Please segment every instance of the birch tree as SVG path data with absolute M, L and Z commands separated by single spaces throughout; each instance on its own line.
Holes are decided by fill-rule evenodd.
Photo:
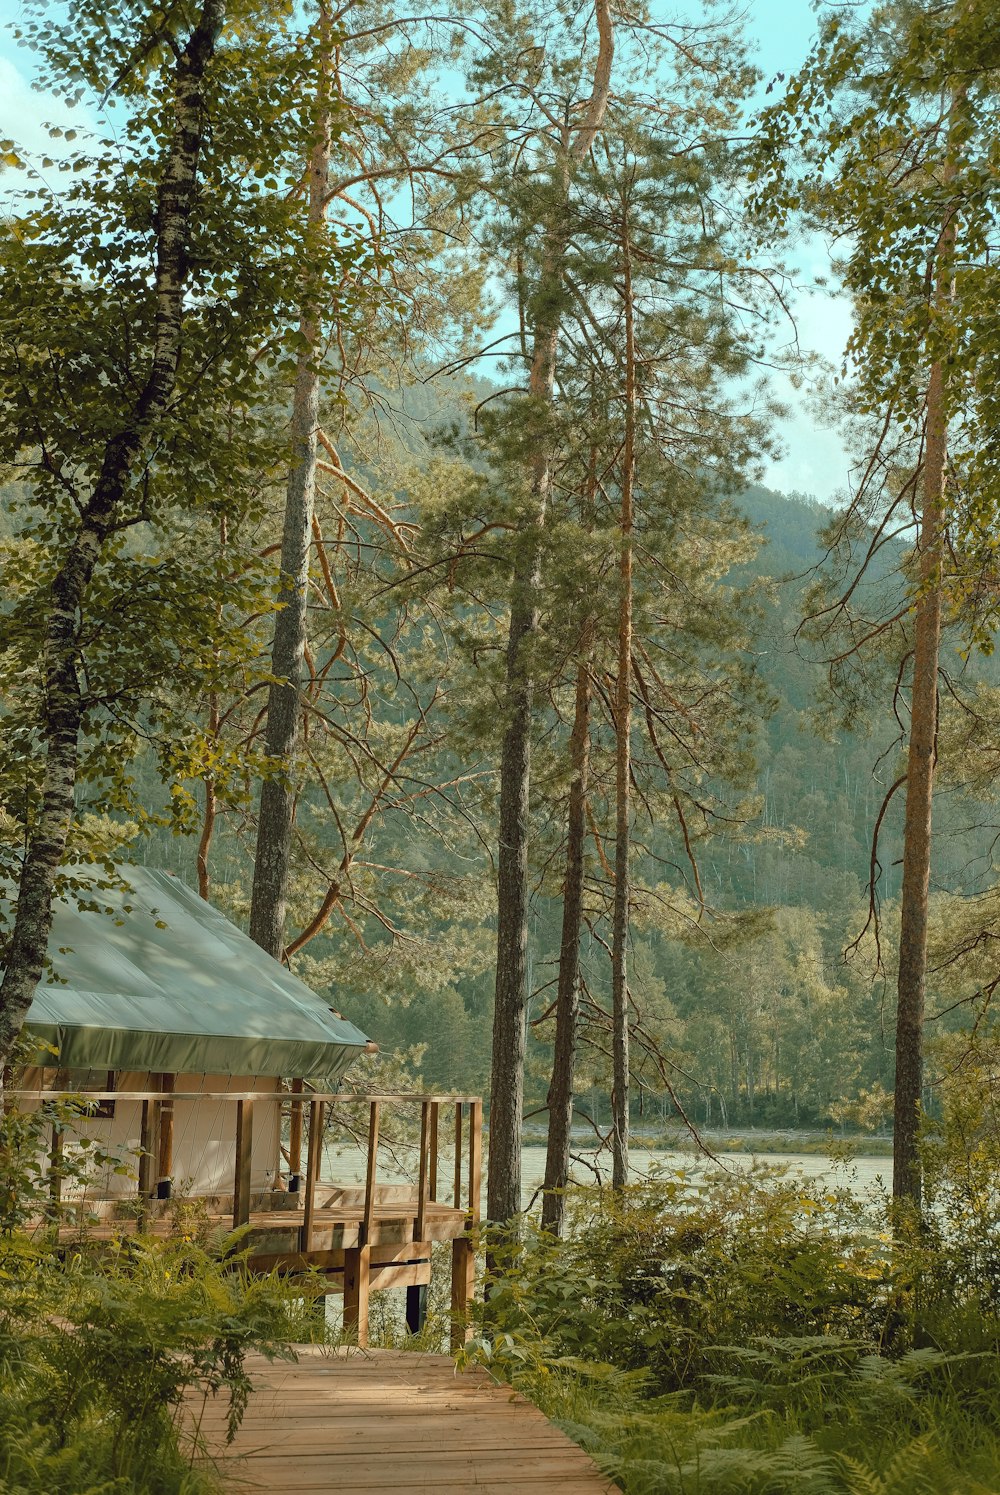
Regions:
M 280 328 L 287 303 L 282 285 L 293 240 L 284 204 L 259 171 L 261 141 L 280 160 L 298 123 L 283 91 L 294 76 L 294 58 L 254 6 L 207 0 L 185 11 L 141 7 L 109 24 L 105 7 L 81 0 L 61 22 L 40 6 L 27 32 L 43 58 L 43 81 L 49 88 L 122 110 L 120 128 L 71 149 L 50 188 L 38 177 L 2 244 L 3 326 L 0 347 L 5 397 L 0 425 L 3 458 L 23 481 L 23 529 L 35 563 L 4 626 L 4 662 L 9 670 L 31 658 L 17 704 L 27 723 L 39 782 L 25 809 L 23 853 L 13 853 L 18 891 L 0 998 L 0 1061 L 11 1052 L 44 966 L 54 896 L 75 818 L 82 766 L 91 782 L 116 778 L 114 745 L 137 736 L 131 712 L 190 657 L 213 654 L 198 628 L 216 601 L 194 601 L 169 549 L 131 593 L 107 594 L 124 575 L 142 576 L 142 562 L 123 542 L 167 530 L 175 513 L 224 509 L 226 486 L 242 466 L 220 439 L 221 408 L 255 409 L 261 354 Z M 190 632 L 173 631 L 191 599 Z M 144 673 L 135 668 L 140 636 L 146 653 Z M 108 629 L 94 638 L 98 616 Z M 132 609 L 143 616 L 132 632 Z

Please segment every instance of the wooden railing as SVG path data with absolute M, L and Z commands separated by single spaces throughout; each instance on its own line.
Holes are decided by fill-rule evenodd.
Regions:
M 331 1106 L 367 1107 L 366 1167 L 360 1243 L 370 1240 L 377 1201 L 383 1112 L 386 1107 L 420 1108 L 414 1240 L 424 1241 L 427 1210 L 434 1203 L 447 1203 L 464 1212 L 468 1226 L 479 1222 L 482 1164 L 482 1101 L 479 1097 L 412 1094 L 365 1095 L 316 1092 L 295 1081 L 290 1091 L 246 1092 L 177 1091 L 172 1076 L 163 1076 L 159 1091 L 5 1090 L 6 1103 L 79 1100 L 88 1104 L 132 1102 L 141 1104 L 138 1158 L 138 1196 L 149 1205 L 157 1198 L 169 1198 L 174 1161 L 173 1112 L 177 1102 L 229 1103 L 235 1107 L 235 1145 L 232 1197 L 232 1227 L 247 1225 L 251 1214 L 251 1162 L 255 1112 L 262 1106 L 276 1104 L 289 1110 L 289 1147 L 283 1153 L 288 1164 L 290 1193 L 301 1195 L 303 1253 L 311 1249 L 323 1157 L 326 1124 Z M 440 1199 L 441 1121 L 447 1111 L 453 1114 L 454 1168 L 450 1201 Z M 65 1121 L 53 1120 L 50 1160 L 50 1190 L 54 1204 L 59 1204 L 61 1154 Z M 305 1176 L 301 1166 L 304 1140 L 306 1144 Z

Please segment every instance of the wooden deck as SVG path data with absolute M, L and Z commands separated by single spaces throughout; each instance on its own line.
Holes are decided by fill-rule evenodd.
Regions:
M 617 1490 L 585 1454 L 530 1404 L 480 1370 L 457 1371 L 450 1357 L 390 1351 L 333 1351 L 317 1347 L 298 1347 L 298 1364 L 254 1358 L 248 1367 L 256 1388 L 234 1445 L 225 1447 L 225 1400 L 193 1408 L 208 1454 L 216 1459 L 231 1495 L 442 1495 L 606 1495 Z
M 232 1129 L 213 1121 L 212 1143 L 234 1137 L 233 1170 L 219 1193 L 200 1186 L 190 1197 L 212 1227 L 244 1231 L 241 1243 L 250 1271 L 321 1274 L 327 1290 L 344 1295 L 344 1322 L 361 1347 L 367 1345 L 369 1294 L 374 1289 L 406 1288 L 408 1325 L 418 1329 L 422 1321 L 434 1243 L 451 1242 L 452 1349 L 466 1341 L 474 1280 L 482 1178 L 482 1100 L 476 1096 L 323 1094 L 294 1079 L 289 1091 L 177 1091 L 173 1075 L 160 1075 L 158 1090 L 6 1090 L 5 1100 L 35 1106 L 63 1103 L 52 1115 L 48 1176 L 49 1205 L 36 1224 L 58 1223 L 60 1239 L 68 1245 L 81 1235 L 95 1242 L 110 1241 L 136 1230 L 164 1236 L 174 1230 L 175 1108 L 183 1103 L 219 1106 L 229 1110 Z M 135 1190 L 84 1200 L 63 1196 L 65 1148 L 75 1126 L 91 1129 L 104 1121 L 95 1105 L 142 1107 L 138 1145 L 127 1144 L 137 1161 Z M 417 1178 L 410 1184 L 382 1183 L 378 1176 L 383 1111 L 385 1107 L 415 1109 L 419 1115 Z M 366 1151 L 365 1184 L 343 1184 L 321 1179 L 328 1122 L 338 1106 L 355 1114 L 349 1133 Z M 269 1186 L 252 1188 L 254 1113 L 271 1116 L 274 1154 Z M 441 1143 L 447 1112 L 452 1112 L 452 1177 L 444 1180 Z M 280 1152 L 288 1167 L 287 1187 L 274 1187 Z M 283 1114 L 288 1126 L 288 1148 L 280 1141 Z

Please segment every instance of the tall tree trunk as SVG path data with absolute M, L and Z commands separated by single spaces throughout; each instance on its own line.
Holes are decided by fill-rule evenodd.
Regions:
M 151 363 L 146 382 L 121 427 L 106 441 L 100 473 L 81 515 L 76 536 L 53 579 L 44 650 L 45 709 L 42 727 L 46 756 L 40 810 L 26 847 L 19 883 L 16 913 L 0 995 L 0 1069 L 7 1063 L 24 1022 L 43 969 L 52 922 L 53 890 L 73 816 L 81 730 L 85 706 L 80 672 L 80 640 L 89 585 L 109 535 L 122 518 L 139 456 L 150 442 L 174 392 L 182 335 L 190 224 L 196 201 L 199 162 L 206 121 L 203 93 L 205 77 L 227 14 L 225 0 L 203 0 L 197 23 L 179 57 L 175 73 L 174 120 L 157 200 L 155 286 L 156 314 Z
M 574 723 L 570 744 L 572 775 L 568 813 L 566 867 L 563 894 L 563 913 L 556 1007 L 552 1077 L 548 1093 L 548 1130 L 541 1227 L 557 1236 L 562 1234 L 565 1212 L 564 1191 L 568 1183 L 574 1094 L 574 1075 L 579 1013 L 579 948 L 582 923 L 587 800 L 589 784 L 589 714 L 590 696 L 588 624 L 585 631 L 577 674 Z
M 938 670 L 941 626 L 941 573 L 947 425 L 944 371 L 937 361 L 931 371 L 927 400 L 926 445 L 920 542 L 920 589 L 915 612 L 913 674 L 907 768 L 895 1054 L 893 1196 L 910 1199 L 919 1209 L 921 1198 L 921 1173 L 917 1145 L 923 1073 L 923 1043 L 933 791 L 936 751 Z
M 613 1062 L 612 1121 L 612 1180 L 614 1188 L 623 1188 L 629 1180 L 629 1102 L 630 1098 L 629 1009 L 627 946 L 629 938 L 631 802 L 631 664 L 633 621 L 632 550 L 634 480 L 635 476 L 636 360 L 628 208 L 623 209 L 623 289 L 625 328 L 625 398 L 621 493 L 621 521 L 620 596 L 615 724 L 616 738 L 616 830 L 615 875 L 612 944 L 612 1058 Z
M 199 896 L 205 901 L 209 900 L 211 883 L 209 861 L 216 825 L 218 806 L 215 773 L 210 769 L 203 777 L 204 797 L 204 812 L 196 859 L 196 866 Z M 208 700 L 208 734 L 210 743 L 218 743 L 221 728 L 221 711 L 218 691 L 213 689 Z M 224 557 L 228 540 L 228 523 L 224 514 L 220 521 L 219 539 L 220 557 Z M 215 612 L 221 623 L 221 603 Z
M 543 435 L 541 449 L 532 462 L 531 481 L 532 510 L 515 560 L 506 661 L 506 700 L 509 715 L 500 757 L 497 956 L 490 1094 L 487 1217 L 496 1223 L 509 1220 L 520 1211 L 524 1057 L 526 1040 L 528 915 L 528 842 L 533 681 L 528 657 L 530 641 L 537 632 L 540 580 L 540 542 L 551 486 L 553 458 L 549 438 Z M 598 0 L 596 8 L 599 48 L 592 90 L 583 122 L 567 141 L 564 159 L 564 196 L 547 231 L 536 304 L 539 309 L 533 335 L 529 393 L 543 412 L 552 405 L 559 332 L 559 305 L 563 292 L 565 247 L 569 230 L 565 215 L 573 167 L 588 155 L 606 112 L 613 55 L 613 27 L 609 0 Z
M 250 938 L 279 961 L 283 955 L 293 820 L 294 790 L 292 781 L 300 718 L 303 665 L 306 643 L 306 613 L 318 451 L 322 318 L 320 277 L 308 278 L 299 326 L 300 333 L 291 424 L 291 456 L 283 521 L 278 602 L 273 635 L 265 746 L 272 770 L 262 785 L 257 828 L 249 930 Z M 328 9 L 321 2 L 319 20 L 319 76 L 317 90 L 316 137 L 309 159 L 308 243 L 317 244 L 324 230 L 330 185 L 332 44 Z
M 927 395 L 921 524 L 919 542 L 919 590 L 915 611 L 911 720 L 907 765 L 895 1060 L 893 1172 L 893 1197 L 921 1207 L 922 1186 L 918 1139 L 923 1077 L 923 1045 L 933 793 L 936 757 L 938 668 L 940 651 L 948 413 L 947 374 L 940 355 L 932 363 Z M 943 311 L 953 294 L 953 263 L 957 229 L 955 204 L 946 212 L 937 247 L 934 295 L 936 311 Z M 952 100 L 948 152 L 941 175 L 949 183 L 956 174 L 954 134 L 964 91 L 959 89 Z
M 908 747 L 895 1053 L 893 1196 L 910 1200 L 919 1208 L 921 1200 L 921 1173 L 917 1145 L 923 1073 L 923 1044 L 933 789 L 936 751 L 937 685 L 941 622 L 941 583 L 946 427 L 943 368 L 937 362 L 932 369 L 928 393 L 926 449 L 920 545 L 920 594 L 916 603 L 910 737 Z
M 500 769 L 497 954 L 490 1093 L 487 1218 L 504 1222 L 519 1212 L 523 1107 L 523 1076 L 526 1041 L 529 888 L 528 861 L 531 729 L 534 684 L 525 648 L 537 630 L 541 539 L 551 486 L 552 456 L 547 441 L 532 462 L 532 497 L 534 513 L 521 540 L 513 578 L 506 662 L 506 691 L 510 718 L 502 743 Z M 532 398 L 546 406 L 552 404 L 559 326 L 545 322 L 536 328 L 529 386 Z M 564 241 L 561 224 L 550 236 L 543 267 L 543 294 L 540 298 L 548 315 L 557 315 L 554 302 L 560 285 Z
M 209 901 L 211 882 L 209 864 L 209 857 L 215 830 L 218 806 L 215 777 L 210 770 L 203 777 L 204 799 L 204 810 L 196 860 L 196 866 L 199 896 L 204 900 Z M 218 693 L 213 691 L 209 699 L 209 734 L 214 739 L 219 732 L 221 719 Z

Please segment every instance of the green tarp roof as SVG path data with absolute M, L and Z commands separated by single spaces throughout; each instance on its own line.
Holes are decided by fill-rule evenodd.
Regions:
M 60 1065 L 73 1069 L 102 1069 L 304 1077 L 331 1087 L 368 1041 L 356 1027 L 334 1014 L 326 1003 L 176 877 L 137 866 L 118 869 L 133 891 L 95 890 L 92 900 L 114 911 L 79 910 L 71 896 L 57 901 L 49 949 L 55 976 L 38 987 L 27 1023 L 36 1036 L 58 1048 Z

